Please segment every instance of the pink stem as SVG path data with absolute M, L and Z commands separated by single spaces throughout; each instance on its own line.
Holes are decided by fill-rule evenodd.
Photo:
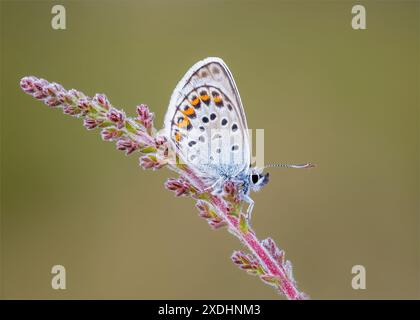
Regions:
M 251 228 L 247 226 L 246 230 L 242 230 L 239 219 L 235 215 L 230 214 L 225 202 L 221 197 L 210 195 L 209 200 L 217 212 L 218 216 L 227 224 L 229 228 L 259 261 L 264 270 L 270 275 L 277 277 L 280 280 L 278 288 L 288 299 L 301 299 L 305 298 L 303 294 L 298 291 L 293 280 L 289 278 L 287 273 L 281 263 L 277 263 L 275 259 L 260 242 Z M 80 114 L 79 104 L 81 99 L 84 95 L 77 91 L 73 90 L 68 91 L 56 84 L 51 84 L 45 80 L 32 77 L 26 77 L 21 80 L 21 86 L 24 91 L 38 99 L 43 100 L 47 105 L 59 107 L 63 107 L 67 104 L 71 104 L 77 112 L 73 113 L 68 113 L 76 116 Z M 135 141 L 143 144 L 147 146 L 156 147 L 154 138 L 149 131 L 150 127 L 147 132 L 143 131 L 140 126 L 135 123 L 130 124 L 137 129 L 137 133 L 125 132 L 126 136 Z M 181 171 L 190 181 L 193 186 L 202 192 L 206 189 L 206 184 L 187 167 L 181 169 L 171 166 L 177 172 Z M 97 109 L 100 109 L 104 116 L 109 107 L 102 106 L 106 102 L 95 102 L 89 97 L 90 102 L 95 104 Z M 152 121 L 147 108 L 141 107 L 141 115 L 148 118 L 143 120 Z M 95 121 L 95 116 L 89 120 Z M 60 96 L 64 102 L 57 98 Z M 82 113 L 85 117 L 87 115 Z M 71 109 L 66 111 L 72 111 Z
M 248 248 L 260 262 L 264 267 L 267 270 L 272 274 L 279 277 L 281 281 L 281 289 L 288 299 L 293 300 L 301 299 L 301 295 L 295 286 L 286 275 L 286 273 L 282 266 L 278 265 L 267 251 L 262 245 L 251 228 L 246 232 L 241 231 L 239 227 L 239 219 L 233 216 L 228 214 L 227 208 L 219 197 L 212 196 L 211 203 L 217 208 L 222 219 L 227 222 L 229 227 L 244 245 L 245 244 Z
M 217 209 L 219 217 L 223 219 L 227 224 L 229 228 L 239 239 L 253 254 L 259 261 L 266 271 L 280 278 L 280 282 L 281 290 L 289 300 L 302 300 L 304 297 L 298 290 L 293 282 L 288 277 L 283 267 L 275 262 L 275 261 L 257 238 L 254 231 L 249 226 L 246 232 L 242 231 L 239 226 L 239 218 L 229 214 L 228 208 L 220 197 L 212 196 L 210 200 L 213 206 Z M 190 170 L 188 168 L 185 172 L 192 184 L 201 189 L 206 185 Z

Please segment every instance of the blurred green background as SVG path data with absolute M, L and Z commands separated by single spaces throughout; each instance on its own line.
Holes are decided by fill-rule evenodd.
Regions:
M 265 162 L 314 162 L 319 166 L 313 170 L 271 170 L 271 183 L 254 197 L 253 225 L 260 239 L 272 236 L 292 262 L 299 288 L 316 299 L 419 298 L 419 176 L 420 2 L 384 1 L 168 1 L 1 1 L 1 286 L 3 299 L 33 298 L 224 299 L 278 299 L 276 291 L 237 268 L 229 259 L 232 251 L 242 247 L 226 230 L 212 231 L 198 215 L 192 199 L 178 198 L 163 188 L 164 179 L 174 175 L 165 169 L 159 172 L 144 171 L 137 166 L 137 156 L 126 157 L 111 144 L 102 142 L 97 132 L 87 132 L 78 120 L 49 109 L 20 90 L 19 81 L 23 76 L 34 75 L 91 94 L 105 92 L 113 104 L 132 115 L 138 103 L 147 103 L 156 114 L 156 126 L 161 126 L 172 90 L 191 65 L 206 56 L 221 56 L 232 70 L 243 100 L 250 128 L 265 128 Z M 351 6 L 362 3 L 367 9 L 367 30 L 354 31 L 351 27 Z M 67 272 L 67 289 L 59 292 L 51 288 L 51 266 L 63 264 Z M 67 15 L 67 30 L 51 29 L 51 9 L 54 4 L 64 4 Z M 365 265 L 367 272 L 367 290 L 353 290 L 351 268 L 358 264 Z

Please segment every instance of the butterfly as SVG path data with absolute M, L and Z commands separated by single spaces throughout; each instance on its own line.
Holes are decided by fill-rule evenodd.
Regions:
M 222 59 L 214 57 L 209 57 L 193 65 L 177 85 L 171 97 L 168 109 L 164 121 L 164 135 L 173 146 L 179 158 L 185 163 L 216 193 L 222 192 L 225 182 L 231 181 L 240 186 L 240 196 L 242 200 L 248 203 L 247 216 L 249 220 L 255 203 L 249 196 L 250 191 L 258 191 L 269 182 L 269 173 L 264 174 L 261 168 L 251 167 L 250 143 L 246 118 L 242 102 L 236 85 L 231 72 Z M 295 165 L 280 164 L 276 166 L 299 168 L 309 167 L 311 164 Z

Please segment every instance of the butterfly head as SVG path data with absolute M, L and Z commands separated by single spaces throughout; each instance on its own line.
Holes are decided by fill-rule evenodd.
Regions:
M 263 174 L 262 170 L 261 170 L 257 168 L 251 168 L 249 174 L 249 185 L 251 189 L 251 190 L 255 192 L 260 190 L 263 187 L 269 182 L 269 173 Z
M 270 164 L 265 166 L 262 169 L 254 167 L 249 169 L 249 175 L 248 173 L 249 183 L 249 188 L 253 191 L 258 191 L 269 182 L 269 173 L 263 174 L 263 170 L 264 168 L 275 167 L 296 168 L 300 169 L 301 168 L 311 168 L 315 167 L 315 165 L 311 163 L 306 163 L 304 164 Z

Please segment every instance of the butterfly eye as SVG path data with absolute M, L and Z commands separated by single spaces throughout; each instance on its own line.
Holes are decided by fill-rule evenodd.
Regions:
M 252 174 L 251 176 L 251 180 L 253 184 L 256 184 L 259 180 L 259 175 L 257 174 Z

